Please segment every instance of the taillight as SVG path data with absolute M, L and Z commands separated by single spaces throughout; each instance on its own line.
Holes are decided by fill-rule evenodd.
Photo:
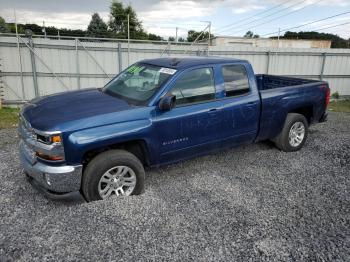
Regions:
M 327 108 L 330 102 L 330 91 L 329 87 L 326 87 L 326 91 L 325 102 L 325 107 Z

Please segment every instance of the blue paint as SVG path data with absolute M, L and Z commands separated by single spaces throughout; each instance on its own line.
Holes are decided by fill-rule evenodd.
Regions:
M 282 129 L 287 113 L 306 107 L 311 108 L 312 112 L 311 122 L 318 122 L 325 112 L 325 95 L 328 83 L 310 80 L 264 75 L 255 75 L 249 61 L 219 58 L 180 58 L 176 60 L 169 58 L 143 60 L 141 63 L 176 69 L 176 73 L 166 82 L 145 105 L 136 105 L 119 98 L 110 96 L 97 89 L 87 89 L 48 96 L 33 100 L 24 108 L 22 113 L 35 129 L 46 131 L 61 131 L 64 145 L 66 164 L 80 164 L 85 154 L 90 151 L 129 141 L 143 141 L 146 146 L 151 166 L 174 162 L 179 160 L 209 153 L 219 149 L 274 138 Z M 157 106 L 160 99 L 169 92 L 172 86 L 181 75 L 189 70 L 203 67 L 211 67 L 214 73 L 215 85 L 215 99 L 208 102 L 178 106 L 169 111 L 160 111 Z M 243 65 L 247 71 L 250 89 L 249 93 L 234 97 L 226 97 L 223 77 L 221 71 L 221 66 L 230 64 Z

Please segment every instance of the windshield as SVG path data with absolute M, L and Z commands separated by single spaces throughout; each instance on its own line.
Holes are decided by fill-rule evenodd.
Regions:
M 172 75 L 177 71 L 169 68 L 163 68 L 158 66 L 143 64 L 138 63 L 131 66 L 124 71 L 105 86 L 102 91 L 110 95 L 119 97 L 124 98 L 130 102 L 135 102 L 133 103 L 139 104 L 146 101 L 150 99 L 169 78 Z

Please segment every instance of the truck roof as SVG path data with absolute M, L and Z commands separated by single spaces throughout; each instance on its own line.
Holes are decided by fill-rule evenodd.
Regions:
M 140 62 L 155 65 L 163 67 L 173 68 L 178 70 L 183 69 L 190 67 L 208 64 L 217 64 L 235 62 L 247 62 L 246 60 L 218 57 L 166 57 L 168 58 L 163 58 L 149 59 L 143 60 Z

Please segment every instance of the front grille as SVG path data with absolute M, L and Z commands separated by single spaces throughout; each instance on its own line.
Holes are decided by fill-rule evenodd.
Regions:
M 28 161 L 33 165 L 36 161 L 36 155 L 35 151 L 32 147 L 36 144 L 36 135 L 31 127 L 31 126 L 27 120 L 21 115 L 20 116 L 18 130 L 21 138 L 20 145 L 20 147 Z
M 31 140 L 34 142 L 36 139 L 36 135 L 28 121 L 22 116 L 20 116 L 19 125 L 19 132 L 21 137 L 24 141 Z
M 36 154 L 34 150 L 28 146 L 25 142 L 21 141 L 20 144 L 20 149 L 21 147 L 23 151 L 25 156 L 30 163 L 33 164 L 36 162 Z

